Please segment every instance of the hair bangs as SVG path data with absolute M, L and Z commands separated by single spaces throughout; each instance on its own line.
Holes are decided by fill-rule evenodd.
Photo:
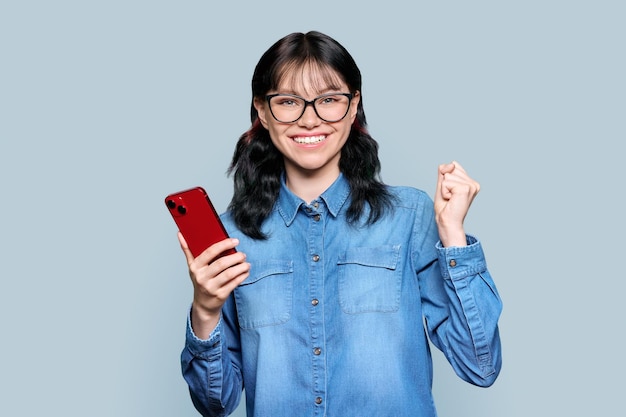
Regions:
M 278 91 L 294 93 L 300 92 L 310 96 L 314 96 L 323 94 L 329 91 L 340 91 L 345 88 L 346 82 L 342 78 L 340 74 L 329 65 L 309 57 L 304 60 L 292 60 L 285 63 L 276 73 L 274 89 Z

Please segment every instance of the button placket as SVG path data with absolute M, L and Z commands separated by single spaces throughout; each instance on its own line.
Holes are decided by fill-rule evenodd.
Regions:
M 324 334 L 323 311 L 321 305 L 321 297 L 324 292 L 324 269 L 321 255 L 324 255 L 323 238 L 324 219 L 322 217 L 324 209 L 319 201 L 314 201 L 309 205 L 305 206 L 305 211 L 309 221 L 307 238 L 308 242 L 309 269 L 310 301 L 310 327 L 311 331 L 310 348 L 312 363 L 313 388 L 312 392 L 315 405 L 322 407 L 327 377 L 326 373 L 323 348 L 325 344 Z

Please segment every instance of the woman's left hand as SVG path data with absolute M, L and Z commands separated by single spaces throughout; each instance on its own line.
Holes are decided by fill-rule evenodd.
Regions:
M 439 165 L 437 187 L 435 192 L 434 201 L 435 218 L 437 223 L 441 242 L 444 247 L 455 246 L 466 246 L 466 238 L 463 226 L 463 223 L 473 200 L 480 190 L 480 184 L 471 178 L 457 161 L 450 162 L 452 163 Z

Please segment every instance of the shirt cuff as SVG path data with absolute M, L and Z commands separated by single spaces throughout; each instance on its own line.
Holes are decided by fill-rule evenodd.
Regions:
M 458 280 L 484 272 L 487 270 L 486 262 L 481 244 L 474 236 L 466 235 L 467 246 L 461 247 L 444 247 L 439 240 L 436 245 L 441 273 L 444 279 Z
M 191 309 L 190 309 L 187 317 L 186 334 L 186 346 L 188 349 L 194 356 L 209 359 L 220 352 L 222 321 L 221 316 L 218 323 L 214 330 L 210 334 L 208 339 L 201 339 L 197 337 L 193 331 L 191 324 Z

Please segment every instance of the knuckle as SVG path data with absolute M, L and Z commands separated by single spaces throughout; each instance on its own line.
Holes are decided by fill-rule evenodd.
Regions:
M 211 265 L 220 270 L 225 268 L 224 261 L 223 257 L 216 257 L 211 263 Z
M 199 265 L 195 262 L 191 262 L 189 265 L 189 269 L 190 275 L 194 276 L 193 277 L 197 276 L 200 269 Z
M 237 277 L 238 274 L 239 276 L 239 272 L 234 268 L 227 268 L 223 273 L 225 278 L 230 281 L 231 280 Z

